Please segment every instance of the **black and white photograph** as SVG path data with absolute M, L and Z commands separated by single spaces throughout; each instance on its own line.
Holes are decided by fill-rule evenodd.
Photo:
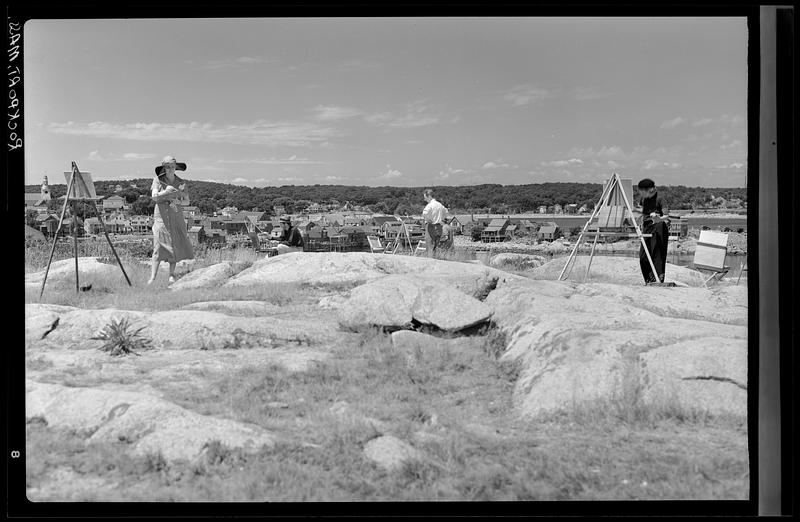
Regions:
M 25 333 L 24 341 L 25 493 L 29 502 L 264 502 L 752 500 L 752 384 L 748 256 L 748 169 L 759 160 L 750 155 L 747 16 L 322 16 L 215 18 L 40 18 L 24 22 Z

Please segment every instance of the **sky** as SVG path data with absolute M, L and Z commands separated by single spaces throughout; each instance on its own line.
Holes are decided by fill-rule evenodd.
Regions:
M 46 174 L 51 183 L 62 183 L 72 161 L 97 180 L 129 179 L 153 176 L 155 167 L 168 153 L 188 165 L 185 178 L 257 186 L 329 184 L 382 186 L 469 185 L 484 183 L 601 182 L 616 172 L 635 181 L 647 176 L 660 185 L 744 187 L 747 158 L 747 33 L 746 18 L 508 18 L 388 18 L 33 20 L 26 23 L 24 33 L 26 184 L 38 184 Z

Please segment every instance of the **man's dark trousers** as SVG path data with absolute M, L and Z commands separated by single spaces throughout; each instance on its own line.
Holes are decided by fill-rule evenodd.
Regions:
M 429 223 L 426 226 L 427 257 L 434 257 L 437 250 L 442 233 L 442 223 L 433 224 Z
M 645 243 L 652 259 L 654 265 L 658 273 L 653 275 L 645 250 L 644 246 L 641 246 L 639 254 L 641 271 L 646 282 L 663 282 L 667 255 L 669 230 L 667 223 L 662 221 L 655 223 L 646 223 L 643 228 L 643 233 L 648 234 L 652 234 L 652 237 L 644 238 Z

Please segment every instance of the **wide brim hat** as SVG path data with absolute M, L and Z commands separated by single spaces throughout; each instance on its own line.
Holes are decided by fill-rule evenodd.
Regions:
M 291 224 L 291 218 L 288 216 L 285 215 L 280 217 L 279 222 L 284 223 L 284 222 L 287 223 Z
M 160 176 L 164 173 L 164 169 L 163 165 L 168 161 L 175 161 L 175 158 L 171 156 L 166 156 L 163 161 L 161 165 L 156 166 L 155 169 L 156 174 Z M 178 162 L 176 160 L 176 170 L 185 171 L 187 167 L 186 163 Z

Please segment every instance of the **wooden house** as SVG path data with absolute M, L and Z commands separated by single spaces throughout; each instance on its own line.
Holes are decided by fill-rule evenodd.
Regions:
M 40 214 L 36 217 L 36 219 L 39 231 L 47 237 L 53 236 L 58 226 L 58 216 L 48 213 Z
M 398 235 L 405 235 L 404 227 L 403 223 L 393 218 L 392 220 L 384 220 L 381 224 L 381 234 L 385 239 L 387 241 L 391 241 L 395 239 Z
M 518 235 L 532 235 L 536 233 L 539 227 L 536 223 L 528 219 L 521 219 L 517 224 Z
M 205 242 L 206 238 L 205 230 L 203 226 L 191 226 L 188 231 L 188 235 L 193 246 L 196 247 Z
M 226 245 L 226 235 L 223 230 L 215 229 L 208 230 L 203 227 L 205 232 L 204 239 L 204 243 L 211 247 L 220 247 Z
M 84 225 L 85 233 L 90 235 L 101 234 L 103 233 L 103 229 L 99 218 L 95 217 L 85 218 Z
M 509 225 L 509 220 L 506 218 L 496 218 L 491 220 L 481 233 L 481 240 L 484 242 L 495 242 L 504 241 L 506 238 L 506 230 Z
M 133 215 L 129 217 L 130 223 L 131 233 L 145 234 L 151 232 L 153 223 L 153 219 L 151 216 L 137 215 Z
M 30 226 L 26 224 L 25 227 L 25 233 L 26 241 L 30 240 L 31 241 L 42 242 L 47 241 L 43 233 Z
M 559 231 L 559 227 L 555 223 L 549 222 L 542 225 L 539 229 L 537 235 L 538 240 L 544 240 L 551 241 L 555 239 Z
M 102 209 L 104 213 L 111 213 L 118 212 L 122 211 L 126 201 L 123 197 L 116 195 L 112 195 L 102 200 Z
M 513 224 L 509 224 L 506 228 L 506 232 L 505 234 L 507 239 L 510 239 L 516 236 L 518 232 L 518 225 Z

